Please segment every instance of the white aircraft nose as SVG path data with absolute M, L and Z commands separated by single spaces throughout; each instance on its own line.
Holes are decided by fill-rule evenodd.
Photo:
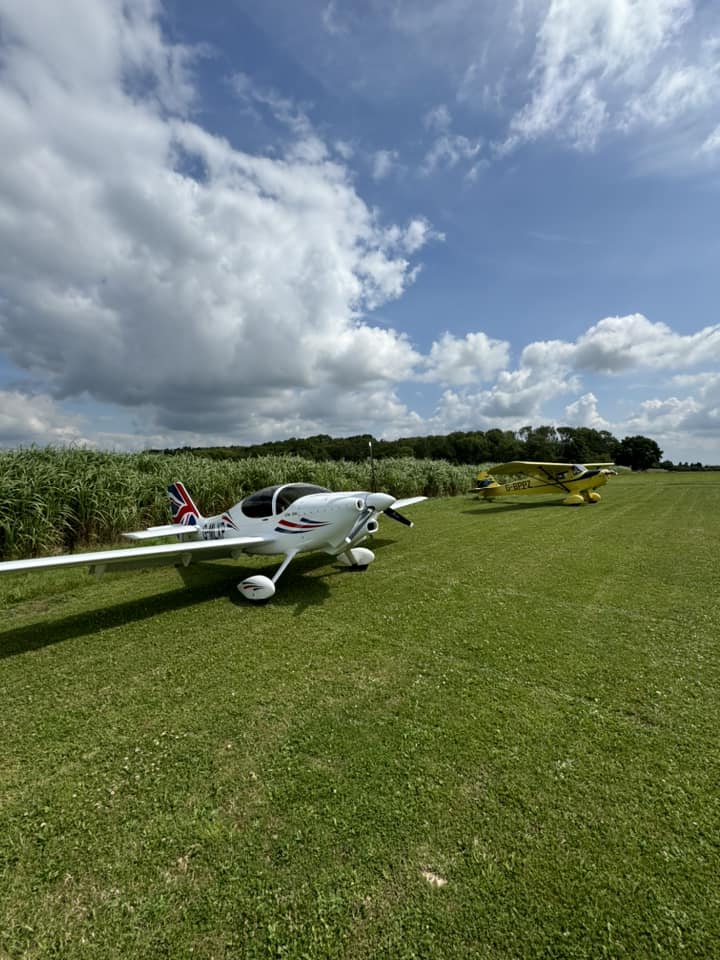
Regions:
M 395 498 L 385 493 L 370 493 L 366 498 L 367 505 L 373 507 L 378 511 L 382 511 L 391 506 L 395 502 Z

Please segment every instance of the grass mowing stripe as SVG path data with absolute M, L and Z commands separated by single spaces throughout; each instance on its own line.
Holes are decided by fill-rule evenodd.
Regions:
M 675 483 L 664 475 L 614 478 L 599 505 L 581 509 L 464 498 L 432 501 L 417 508 L 412 532 L 383 522 L 374 565 L 364 574 L 339 573 L 329 559 L 310 555 L 289 567 L 271 604 L 255 609 L 236 599 L 235 583 L 256 563 L 212 563 L 192 571 L 195 583 L 179 588 L 173 571 L 155 570 L 96 581 L 71 571 L 53 573 L 47 610 L 36 577 L 5 578 L 0 643 L 2 754 L 0 758 L 0 954 L 28 957 L 269 957 L 711 957 L 720 938 L 718 915 L 717 578 L 719 486 L 704 476 Z

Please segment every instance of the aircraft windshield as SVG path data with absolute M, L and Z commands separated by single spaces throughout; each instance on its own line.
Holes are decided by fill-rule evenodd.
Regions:
M 312 484 L 307 484 L 297 483 L 295 484 L 289 484 L 279 488 L 275 500 L 275 512 L 278 513 L 284 512 L 296 500 L 306 495 L 331 492 L 326 488 Z
M 264 488 L 248 496 L 241 502 L 240 507 L 244 515 L 253 518 L 265 518 L 285 511 L 293 502 L 301 497 L 311 494 L 329 492 L 326 488 L 312 484 L 294 483 L 296 484 L 277 485 Z

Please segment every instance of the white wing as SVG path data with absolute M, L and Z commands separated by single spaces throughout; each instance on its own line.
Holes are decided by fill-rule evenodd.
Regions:
M 0 574 L 25 572 L 44 569 L 87 565 L 97 575 L 101 575 L 108 566 L 130 569 L 159 564 L 181 564 L 186 566 L 195 559 L 216 559 L 224 557 L 238 558 L 251 545 L 265 542 L 263 537 L 240 537 L 224 540 L 202 540 L 183 543 L 115 549 L 2 562 L 0 566 Z

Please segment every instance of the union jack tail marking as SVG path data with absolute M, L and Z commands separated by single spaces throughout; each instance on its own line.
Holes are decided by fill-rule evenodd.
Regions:
M 198 521 L 202 516 L 183 484 L 180 482 L 176 482 L 168 486 L 167 490 L 170 501 L 172 514 L 172 522 L 181 525 L 197 525 Z

